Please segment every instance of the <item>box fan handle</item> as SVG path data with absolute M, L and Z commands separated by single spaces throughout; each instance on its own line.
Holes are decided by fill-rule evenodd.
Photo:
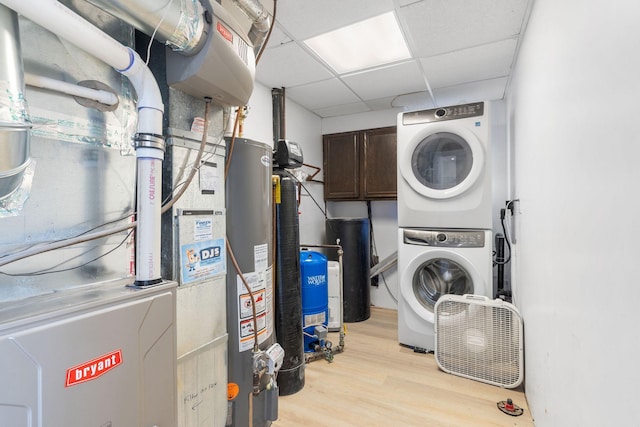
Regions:
M 489 301 L 491 300 L 489 297 L 481 295 L 469 294 L 464 294 L 462 297 L 467 300 L 485 301 Z

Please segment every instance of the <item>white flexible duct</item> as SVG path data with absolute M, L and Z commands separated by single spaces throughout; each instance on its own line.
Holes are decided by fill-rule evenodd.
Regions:
M 135 51 L 121 44 L 55 0 L 0 0 L 1 3 L 106 63 L 129 78 L 136 91 L 138 98 L 138 122 L 136 140 L 138 144 L 136 150 L 138 174 L 137 179 L 137 206 L 136 263 L 136 282 L 141 285 L 153 284 L 161 281 L 160 269 L 161 193 L 162 162 L 164 155 L 164 141 L 162 137 L 162 122 L 164 107 L 159 88 L 152 73 Z

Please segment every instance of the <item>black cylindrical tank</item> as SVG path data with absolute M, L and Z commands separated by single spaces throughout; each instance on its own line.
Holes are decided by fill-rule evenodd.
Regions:
M 276 198 L 276 238 L 277 242 L 276 281 L 275 297 L 276 303 L 275 329 L 277 342 L 281 345 L 285 352 L 285 358 L 277 378 L 280 395 L 288 395 L 296 393 L 304 387 L 304 360 L 302 318 L 301 284 L 300 279 L 300 258 L 299 227 L 297 201 L 296 195 L 297 189 L 296 182 L 285 173 L 275 172 L 280 178 L 280 199 Z
M 370 291 L 369 284 L 370 262 L 369 220 L 365 218 L 333 218 L 326 221 L 326 239 L 328 244 L 335 244 L 338 237 L 344 252 L 343 257 L 343 322 L 357 322 L 367 320 L 370 316 Z M 332 260 L 338 260 L 334 250 L 328 253 L 328 258 Z

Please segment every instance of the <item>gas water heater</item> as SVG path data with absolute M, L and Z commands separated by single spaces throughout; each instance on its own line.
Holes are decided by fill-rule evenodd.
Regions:
M 272 222 L 271 177 L 272 169 L 272 153 L 269 145 L 247 139 L 235 138 L 226 184 L 227 236 L 231 249 L 228 254 L 227 279 L 228 373 L 228 408 L 226 425 L 238 427 L 252 426 L 257 427 L 269 426 L 277 418 L 278 402 L 278 387 L 274 379 L 283 362 L 284 354 L 281 347 L 275 342 L 274 321 Z M 231 149 L 228 139 L 227 150 Z M 237 262 L 237 267 L 233 262 L 233 257 Z

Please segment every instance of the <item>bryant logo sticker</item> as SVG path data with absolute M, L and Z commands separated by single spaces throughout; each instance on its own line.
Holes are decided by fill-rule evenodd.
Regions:
M 122 350 L 116 350 L 116 351 L 106 354 L 86 363 L 72 367 L 67 370 L 65 387 L 69 387 L 75 385 L 95 379 L 113 369 L 122 363 Z

